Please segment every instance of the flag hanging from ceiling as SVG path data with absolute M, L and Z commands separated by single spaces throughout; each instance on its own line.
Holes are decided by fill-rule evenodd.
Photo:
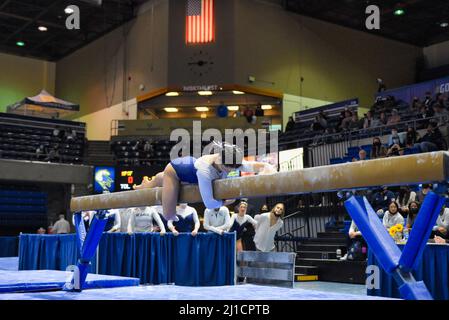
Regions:
M 187 0 L 186 29 L 186 43 L 190 44 L 194 44 L 205 43 L 213 42 L 215 37 L 214 18 L 214 0 Z

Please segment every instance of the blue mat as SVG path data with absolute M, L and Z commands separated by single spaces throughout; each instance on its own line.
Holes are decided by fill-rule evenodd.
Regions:
M 246 285 L 211 287 L 191 287 L 168 285 L 129 287 L 110 289 L 95 289 L 83 291 L 82 293 L 66 292 L 62 291 L 54 292 L 26 293 L 6 294 L 0 294 L 0 300 L 390 300 L 386 298 L 374 297 L 331 292 L 322 292 L 313 290 L 293 289 L 245 284 Z
M 0 258 L 0 270 L 17 271 L 18 269 L 19 258 L 17 257 L 11 257 L 9 258 Z
M 37 291 L 57 290 L 62 288 L 66 282 L 70 281 L 71 277 L 71 272 L 48 270 L 36 270 L 34 271 L 0 271 L 0 293 L 22 292 Z M 135 278 L 131 278 L 92 274 L 88 274 L 85 289 L 112 288 L 131 286 L 139 286 L 139 279 Z

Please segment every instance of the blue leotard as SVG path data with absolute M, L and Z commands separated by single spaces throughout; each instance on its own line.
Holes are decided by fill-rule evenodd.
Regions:
M 172 160 L 170 163 L 176 172 L 176 173 L 178 177 L 181 182 L 185 182 L 193 184 L 197 184 L 198 182 L 197 174 L 197 170 L 195 167 L 196 158 L 189 156 L 185 157 L 183 157 Z

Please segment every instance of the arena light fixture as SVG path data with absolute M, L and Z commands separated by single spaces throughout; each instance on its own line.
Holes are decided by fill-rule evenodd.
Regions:
M 237 95 L 241 95 L 245 94 L 245 92 L 234 90 L 233 91 L 232 90 L 233 94 Z
M 262 110 L 271 110 L 273 108 L 272 105 L 263 105 L 261 106 Z
M 200 117 L 203 119 L 207 118 L 207 114 L 203 113 L 203 115 L 202 113 Z
M 213 95 L 213 92 L 211 91 L 198 91 L 198 95 L 203 96 L 208 96 Z
M 239 106 L 229 106 L 226 108 L 230 111 L 238 111 L 239 110 Z
M 178 112 L 178 108 L 168 107 L 163 109 L 165 110 L 165 111 L 169 113 L 173 113 Z
M 18 41 L 17 40 L 16 45 L 20 47 L 24 47 L 25 46 L 25 42 L 23 41 Z
M 38 29 L 39 31 L 44 32 L 48 31 L 48 28 L 44 26 L 39 26 Z
M 209 108 L 207 107 L 196 107 L 195 109 L 199 112 L 208 112 L 209 110 Z
M 443 28 L 445 28 L 449 27 L 449 23 L 447 22 L 443 22 L 439 25 Z
M 179 96 L 180 95 L 179 92 L 171 91 L 173 92 L 167 92 L 165 95 L 169 97 Z
M 397 16 L 403 16 L 405 14 L 405 10 L 402 8 L 398 8 L 394 10 L 394 15 Z

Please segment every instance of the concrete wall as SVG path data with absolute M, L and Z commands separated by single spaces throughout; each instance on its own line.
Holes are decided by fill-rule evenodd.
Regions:
M 441 43 L 427 47 L 423 50 L 426 63 L 426 67 L 431 68 L 435 68 L 440 66 L 449 65 L 449 41 L 448 41 Z
M 374 93 L 377 89 L 376 79 L 381 76 L 390 88 L 397 87 L 414 82 L 416 60 L 422 53 L 422 49 L 361 32 L 316 20 L 285 11 L 281 6 L 266 1 L 254 0 L 235 0 L 235 38 L 235 82 L 248 85 L 248 74 L 253 76 L 257 79 L 252 85 L 299 96 L 328 101 L 341 101 L 356 97 L 360 98 L 362 108 L 372 105 Z M 304 80 L 301 91 L 300 80 L 302 76 Z
M 81 107 L 78 117 L 99 111 L 155 89 L 167 86 L 168 14 L 168 0 L 155 0 L 149 2 L 142 7 L 139 16 L 126 25 L 117 29 L 61 60 L 57 62 L 56 91 L 58 97 L 79 103 Z M 142 84 L 143 90 L 139 89 Z
M 55 63 L 6 54 L 0 53 L 0 112 L 5 112 L 8 105 L 19 101 L 28 96 L 32 96 L 37 95 L 43 89 L 47 90 L 49 93 L 54 94 L 55 86 Z

